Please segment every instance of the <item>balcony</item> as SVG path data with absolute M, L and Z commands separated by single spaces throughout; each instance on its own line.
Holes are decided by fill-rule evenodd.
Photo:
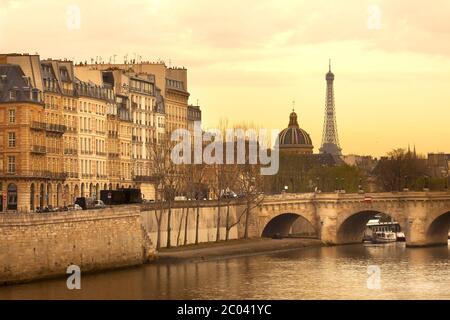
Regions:
M 40 179 L 38 178 L 50 180 L 51 179 L 60 180 L 64 180 L 68 177 L 67 173 L 53 173 L 55 172 L 36 170 L 37 171 L 29 170 L 18 170 L 17 172 L 11 173 L 4 171 L 0 171 L 0 177 L 14 179 L 12 178 L 22 179 L 26 178 L 27 179 Z
M 75 179 L 79 178 L 79 174 L 76 172 L 69 172 L 68 174 L 67 172 L 68 178 L 75 178 Z
M 118 138 L 118 132 L 116 131 L 109 131 L 108 134 L 108 138 Z
M 31 129 L 38 130 L 45 130 L 46 128 L 46 123 L 42 122 L 34 121 L 32 123 L 31 121 L 30 127 Z
M 51 132 L 60 133 L 58 134 L 63 134 L 67 131 L 67 127 L 65 125 L 55 124 L 46 124 L 46 131 Z
M 76 155 L 78 154 L 78 150 L 73 148 L 65 148 L 64 150 L 64 154 L 67 155 Z
M 136 182 L 148 182 L 152 183 L 156 181 L 156 177 L 155 176 L 137 175 L 133 177 L 133 180 Z
M 31 153 L 40 154 L 45 154 L 46 152 L 46 147 L 44 146 L 36 145 L 32 145 L 31 148 Z
M 96 155 L 99 156 L 106 156 L 106 152 L 96 152 Z
M 50 179 L 61 180 L 65 180 L 67 177 L 68 176 L 67 173 L 57 173 L 48 171 L 44 171 L 46 176 L 50 178 Z
M 77 92 L 73 89 L 61 89 L 61 93 L 64 95 L 71 96 L 76 96 Z
M 119 157 L 119 153 L 108 153 L 108 157 L 111 158 L 118 158 Z

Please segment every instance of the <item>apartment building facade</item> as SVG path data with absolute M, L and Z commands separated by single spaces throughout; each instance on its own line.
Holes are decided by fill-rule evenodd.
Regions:
M 172 130 L 179 128 L 192 128 L 191 123 L 201 119 L 200 108 L 192 108 L 192 115 L 189 119 L 186 69 L 167 68 L 164 64 L 145 64 L 132 66 L 128 65 L 74 66 L 70 60 L 41 60 L 38 55 L 20 54 L 0 54 L 0 138 L 3 143 L 0 147 L 0 211 L 14 210 L 25 212 L 33 211 L 38 208 L 67 206 L 80 196 L 88 196 L 98 198 L 101 190 L 136 187 L 140 188 L 145 198 L 154 200 L 156 187 L 151 162 L 153 146 L 166 140 Z

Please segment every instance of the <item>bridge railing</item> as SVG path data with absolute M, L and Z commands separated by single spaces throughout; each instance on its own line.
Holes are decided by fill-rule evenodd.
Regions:
M 384 199 L 398 199 L 402 198 L 406 199 L 421 198 L 450 199 L 450 192 L 440 191 L 433 192 L 429 191 L 420 192 L 412 191 L 406 192 L 391 192 L 369 193 L 330 193 L 287 193 L 268 195 L 265 196 L 265 202 L 270 201 L 295 200 L 338 200 L 353 199 L 357 200 Z

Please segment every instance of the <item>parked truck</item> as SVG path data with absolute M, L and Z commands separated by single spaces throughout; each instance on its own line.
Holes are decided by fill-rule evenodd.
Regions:
M 142 203 L 142 197 L 140 189 L 124 188 L 123 189 L 111 190 L 100 190 L 100 199 L 107 205 L 116 205 L 125 204 Z
M 79 205 L 83 210 L 95 209 L 95 199 L 91 197 L 79 197 L 77 198 L 76 199 L 75 204 Z

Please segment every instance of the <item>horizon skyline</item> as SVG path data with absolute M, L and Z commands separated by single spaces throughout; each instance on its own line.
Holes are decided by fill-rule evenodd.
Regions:
M 233 1 L 215 10 L 207 1 L 196 1 L 196 6 L 173 1 L 135 0 L 125 3 L 114 0 L 112 5 L 102 5 L 103 16 L 92 15 L 98 5 L 85 0 L 71 1 L 32 0 L 12 1 L 0 2 L 0 41 L 3 52 L 32 53 L 38 52 L 42 58 L 57 57 L 90 62 L 90 56 L 102 56 L 105 63 L 115 54 L 118 63 L 128 51 L 129 59 L 142 55 L 142 60 L 156 61 L 162 57 L 166 65 L 183 66 L 188 69 L 188 88 L 191 105 L 198 100 L 203 112 L 203 124 L 204 128 L 217 126 L 221 119 L 228 119 L 233 125 L 240 122 L 257 123 L 269 129 L 284 129 L 288 123 L 291 101 L 295 100 L 300 126 L 311 135 L 316 153 L 320 147 L 322 133 L 326 86 L 325 75 L 328 70 L 328 58 L 332 59 L 335 81 L 336 115 L 343 154 L 383 156 L 392 149 L 416 145 L 418 153 L 450 153 L 450 143 L 447 139 L 450 98 L 447 89 L 450 79 L 450 46 L 444 40 L 450 33 L 450 28 L 445 22 L 445 13 L 450 11 L 450 5 L 443 0 L 431 7 L 423 7 L 419 1 L 354 1 L 344 4 L 328 4 L 328 10 L 323 9 L 324 1 L 288 1 L 281 7 L 272 1 L 254 2 L 251 13 L 258 12 L 257 16 L 239 11 L 243 4 Z M 80 13 L 79 28 L 69 29 L 67 23 L 70 5 L 78 6 Z M 380 23 L 369 29 L 374 8 L 379 8 Z M 40 14 L 54 16 L 53 23 L 39 19 Z M 118 44 L 113 39 L 123 39 L 118 51 Z M 20 20 L 23 15 L 30 16 L 26 21 Z M 426 17 L 431 14 L 436 17 L 431 21 Z M 204 24 L 211 25 L 207 31 L 203 29 Z M 110 17 L 121 17 L 124 23 Z M 269 11 L 275 14 L 263 18 Z M 104 34 L 112 34 L 111 41 Z M 44 37 L 35 37 L 38 32 Z M 31 26 L 35 32 L 29 32 Z

